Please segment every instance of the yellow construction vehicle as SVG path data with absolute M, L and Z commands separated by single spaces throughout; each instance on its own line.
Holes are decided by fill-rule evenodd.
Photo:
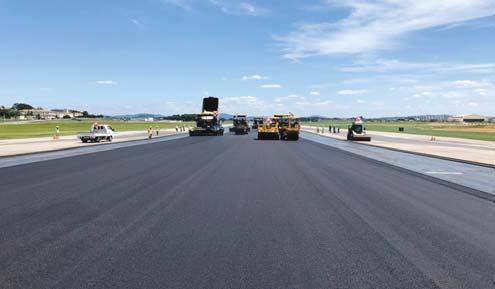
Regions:
M 266 117 L 263 120 L 262 124 L 258 124 L 257 131 L 258 129 L 258 140 L 279 140 L 278 118 Z
M 219 99 L 215 97 L 208 97 L 203 99 L 202 112 L 196 116 L 196 127 L 188 131 L 190 136 L 220 136 L 224 134 L 224 129 L 221 122 L 218 117 L 218 113 Z
M 256 129 L 259 127 L 257 126 L 261 126 L 263 122 L 263 117 L 254 117 L 253 120 L 252 129 Z
M 299 122 L 295 116 L 291 113 L 289 114 L 280 114 L 274 115 L 274 118 L 278 119 L 278 124 L 279 138 L 283 140 L 298 140 L 299 138 L 300 125 Z
M 234 115 L 233 118 L 233 126 L 228 131 L 233 132 L 237 135 L 241 135 L 248 134 L 250 130 L 246 115 Z

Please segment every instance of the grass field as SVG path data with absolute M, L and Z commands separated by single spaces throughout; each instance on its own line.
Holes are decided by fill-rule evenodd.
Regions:
M 366 129 L 371 131 L 392 132 L 398 132 L 398 127 L 404 127 L 404 133 L 445 137 L 449 137 L 471 139 L 489 141 L 495 141 L 495 124 L 465 124 L 447 123 L 413 122 L 406 121 L 402 122 L 366 122 L 365 125 Z M 309 122 L 305 122 L 301 125 L 306 125 L 324 127 L 328 128 L 330 125 L 339 127 L 346 130 L 351 121 L 345 121 L 341 120 L 337 121 L 329 121 Z
M 83 132 L 89 131 L 91 124 L 96 120 L 92 119 L 90 120 L 58 120 L 48 121 L 26 122 L 0 122 L 0 139 L 9 139 L 26 138 L 50 136 L 55 134 L 56 125 L 60 127 L 60 135 L 74 135 Z M 193 123 L 152 122 L 134 121 L 102 120 L 97 120 L 100 124 L 110 124 L 117 132 L 122 131 L 145 131 L 150 126 L 159 126 L 160 129 L 173 128 L 177 125 L 192 126 Z

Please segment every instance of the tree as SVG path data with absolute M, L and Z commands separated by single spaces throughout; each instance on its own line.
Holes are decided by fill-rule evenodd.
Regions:
M 63 119 L 71 119 L 71 116 L 67 115 L 65 115 L 64 114 Z
M 9 109 L 7 109 L 3 106 L 0 106 L 0 117 L 4 119 L 6 118 L 10 118 L 10 116 Z
M 167 116 L 163 118 L 167 120 L 185 121 L 193 121 L 196 119 L 196 115 L 194 114 L 179 114 L 181 115 L 177 115 Z
M 33 106 L 30 105 L 25 103 L 14 103 L 12 107 L 13 110 L 20 110 L 29 109 L 33 109 Z
M 82 117 L 85 118 L 89 118 L 89 114 L 88 111 L 83 111 L 82 113 Z

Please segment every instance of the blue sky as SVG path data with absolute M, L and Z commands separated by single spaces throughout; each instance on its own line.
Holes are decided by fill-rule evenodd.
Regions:
M 76 1 L 50 0 L 44 1 L 0 0 L 0 103 L 7 106 L 15 102 L 26 102 L 47 108 L 74 108 L 98 113 L 115 114 L 146 112 L 166 114 L 199 112 L 202 96 L 213 95 L 221 98 L 221 111 L 229 113 L 245 113 L 259 115 L 290 111 L 300 115 L 353 116 L 363 115 L 368 117 L 441 113 L 455 114 L 476 113 L 495 115 L 495 2 L 491 0 L 437 0 L 314 1 L 142 0 L 137 1 L 98 0 Z

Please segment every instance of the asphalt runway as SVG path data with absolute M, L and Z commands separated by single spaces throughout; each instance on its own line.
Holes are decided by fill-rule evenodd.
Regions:
M 257 141 L 253 134 L 244 136 L 203 137 L 185 138 L 4 168 L 0 169 L 0 288 L 387 288 L 495 288 L 495 203 L 421 176 L 327 146 L 303 140 L 297 142 Z

